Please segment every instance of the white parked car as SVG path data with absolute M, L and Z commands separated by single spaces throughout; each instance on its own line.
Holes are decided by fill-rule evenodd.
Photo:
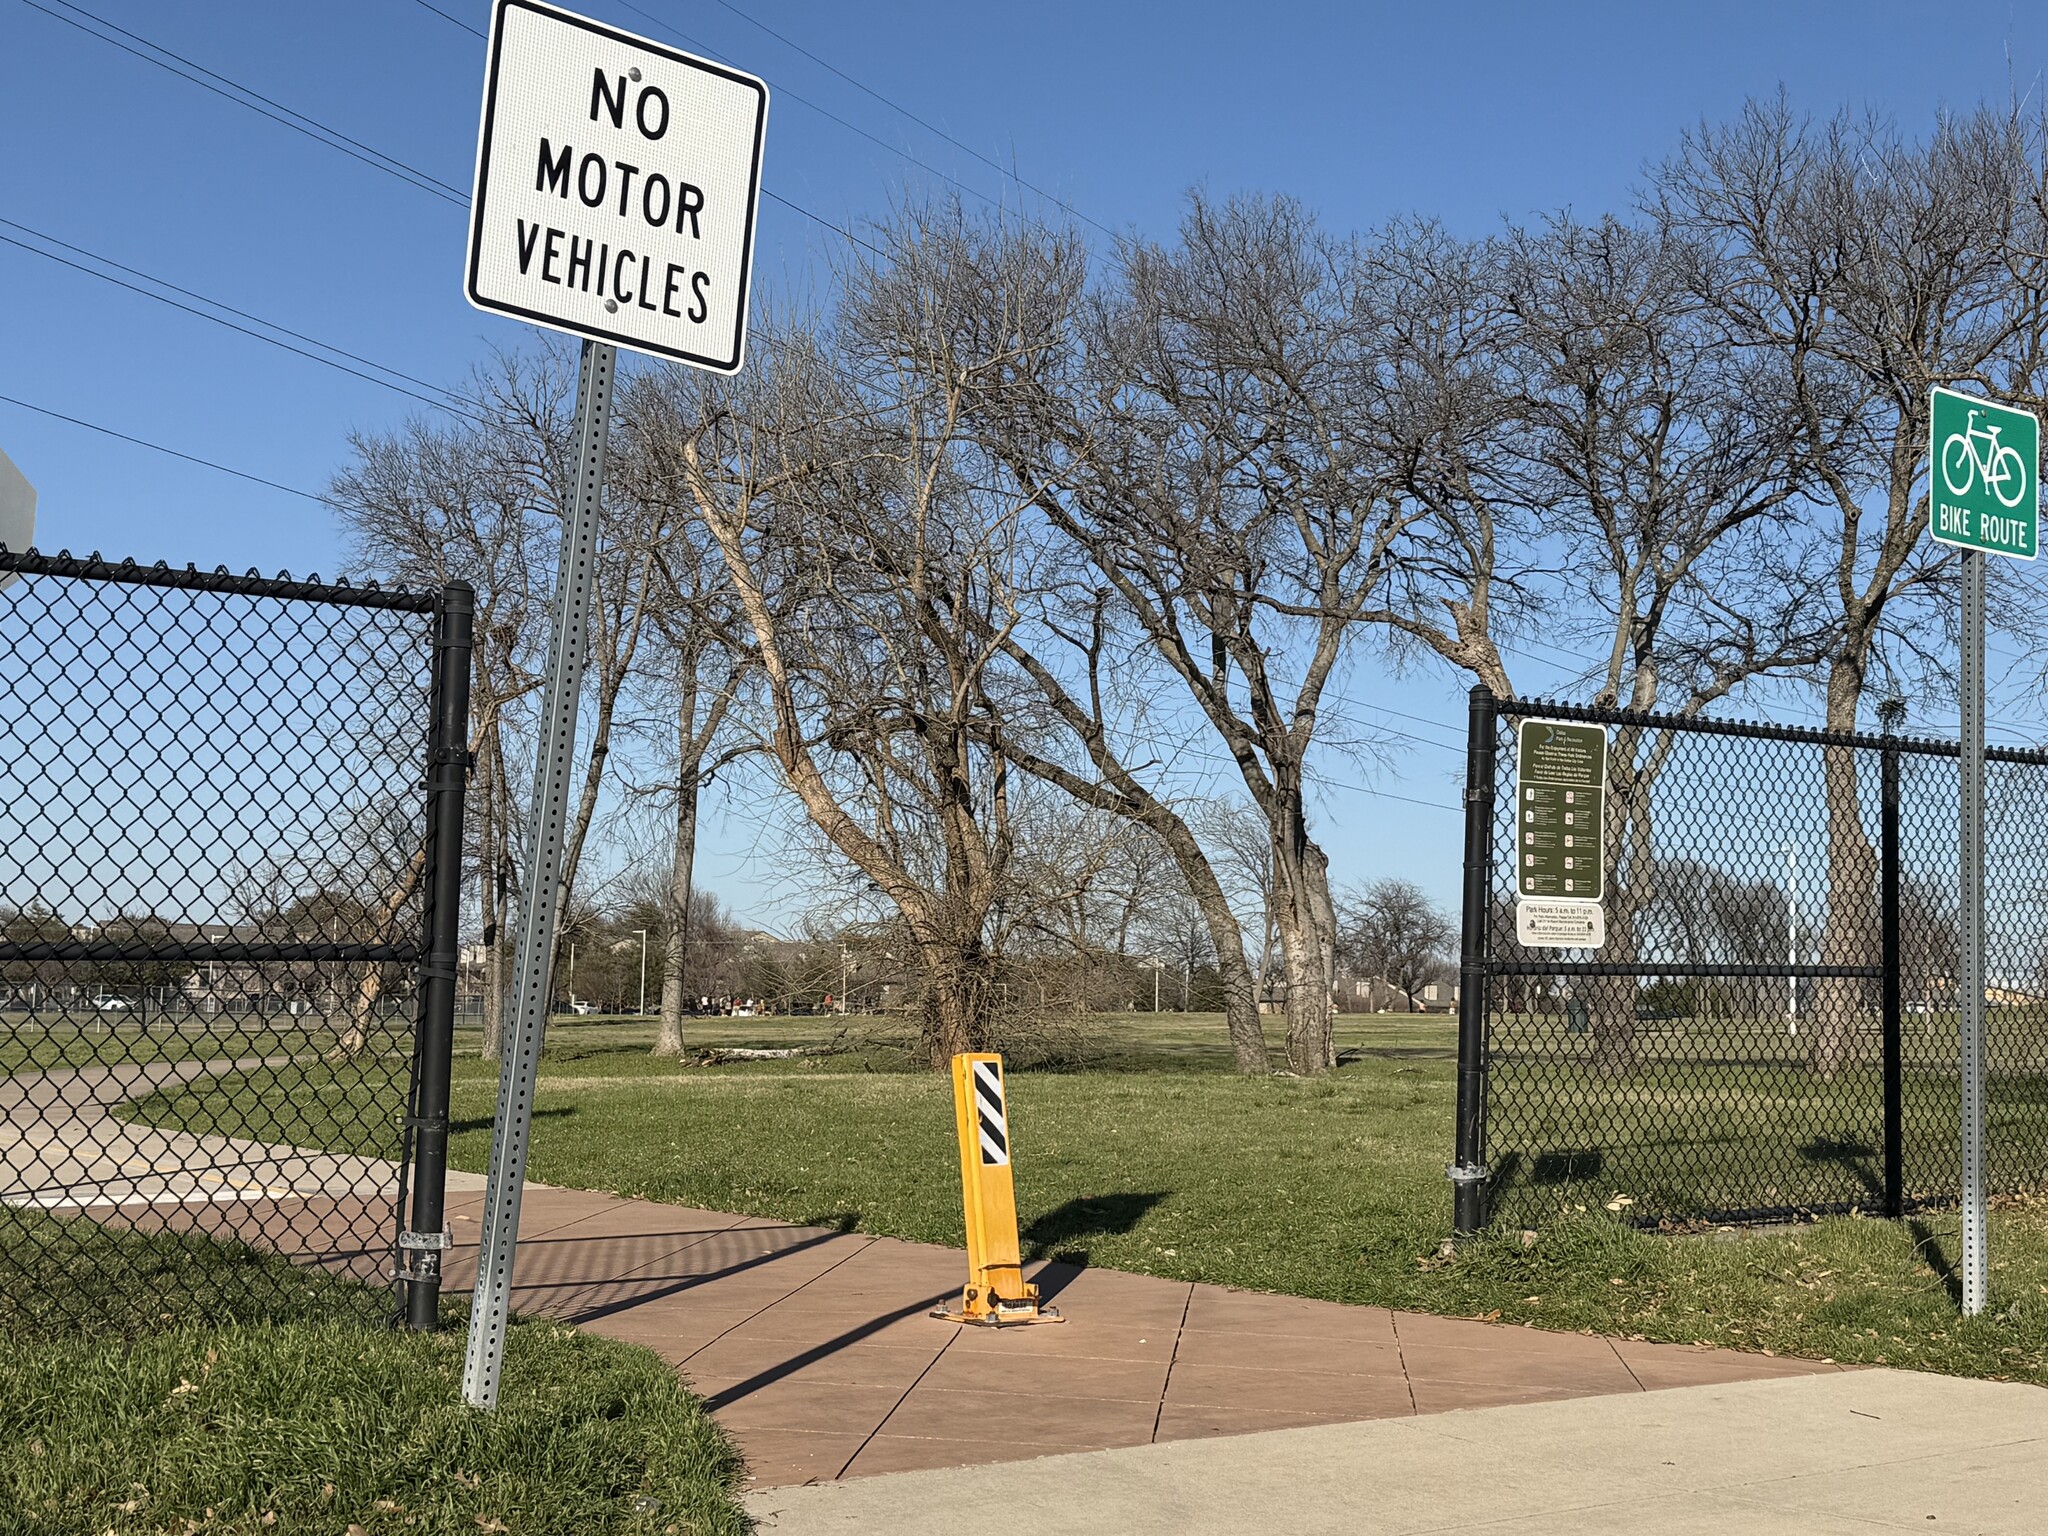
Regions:
M 100 1011 L 117 1011 L 130 1009 L 133 1005 L 129 999 L 113 995 L 100 995 L 90 1000 L 93 1007 Z

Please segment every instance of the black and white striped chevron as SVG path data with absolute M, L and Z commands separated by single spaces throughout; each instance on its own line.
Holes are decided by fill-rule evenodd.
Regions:
M 982 1164 L 987 1165 L 1007 1165 L 1010 1161 L 1002 1079 L 999 1063 L 978 1060 L 970 1063 Z

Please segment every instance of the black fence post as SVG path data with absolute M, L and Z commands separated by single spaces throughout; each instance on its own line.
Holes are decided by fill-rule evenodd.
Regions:
M 1880 831 L 1881 835 L 1880 903 L 1882 991 L 1883 1186 L 1885 1214 L 1895 1219 L 1903 1215 L 1903 1161 L 1900 849 L 1900 757 L 1893 739 L 1891 722 L 1886 719 L 1881 747 Z
M 429 1332 L 437 1326 L 444 1253 L 448 1243 L 445 1204 L 453 1034 L 459 960 L 464 804 L 469 763 L 467 746 L 474 603 L 473 588 L 459 581 L 443 588 L 436 627 L 426 829 L 427 850 L 424 955 L 419 971 L 418 1069 L 414 1103 L 409 1107 L 414 1153 L 410 1222 L 399 1238 L 406 1286 L 406 1327 Z
M 1487 1222 L 1485 1149 L 1486 1079 L 1487 967 L 1494 837 L 1497 714 L 1495 697 L 1485 684 L 1471 688 L 1469 706 L 1460 978 L 1455 1161 L 1447 1171 L 1454 1185 L 1454 1231 L 1461 1236 L 1477 1233 Z

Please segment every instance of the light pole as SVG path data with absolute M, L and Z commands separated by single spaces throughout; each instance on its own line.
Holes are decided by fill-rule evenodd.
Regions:
M 1797 846 L 1788 840 L 1783 849 L 1787 862 L 1787 910 L 1788 966 L 1798 966 L 1797 922 Z M 1797 975 L 1788 975 L 1788 1035 L 1797 1036 Z
M 843 1017 L 848 1011 L 847 999 L 848 965 L 848 948 L 842 942 L 839 946 L 839 953 L 841 964 L 841 986 L 839 990 L 839 1012 Z
M 638 1014 L 642 1017 L 646 1017 L 647 940 L 648 932 L 645 928 L 634 931 L 641 939 L 640 996 Z
M 1154 970 L 1154 1004 L 1153 1011 L 1155 1015 L 1161 1011 L 1161 977 L 1166 963 L 1162 957 L 1149 957 L 1147 964 Z

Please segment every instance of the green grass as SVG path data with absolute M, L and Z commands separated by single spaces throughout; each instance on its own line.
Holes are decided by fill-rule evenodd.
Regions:
M 252 1287 L 249 1268 L 286 1270 L 281 1261 L 198 1240 L 114 1234 L 88 1221 L 11 1212 L 1 1232 L 11 1273 L 0 1311 L 0 1529 L 30 1536 L 261 1536 L 281 1532 L 549 1536 L 741 1533 L 747 1526 L 732 1497 L 741 1465 L 721 1432 L 652 1352 L 528 1320 L 510 1330 L 498 1412 L 478 1415 L 459 1402 L 462 1334 L 408 1335 L 335 1318 L 336 1283 L 288 1271 Z M 25 1297 L 64 1285 L 86 1303 L 118 1302 L 136 1270 L 161 1274 L 167 1265 L 196 1287 L 185 1317 L 232 1297 L 237 1320 L 80 1329 Z M 270 1299 L 260 1318 L 238 1308 L 257 1291 Z M 125 1317 L 87 1306 L 96 1323 Z
M 1953 1216 L 1905 1224 L 1844 1217 L 1781 1233 L 1663 1236 L 1627 1227 L 1596 1198 L 1535 1230 L 1499 1230 L 1444 1250 L 1451 1219 L 1447 1161 L 1455 1096 L 1452 1023 L 1442 1018 L 1349 1018 L 1343 1025 L 1348 1064 L 1321 1080 L 1235 1078 L 1215 1020 L 1136 1017 L 1098 1022 L 1107 1069 L 1014 1073 L 1010 1089 L 1020 1219 L 1027 1252 L 1144 1273 L 1331 1299 L 1677 1341 L 2048 1382 L 2048 1205 L 2006 1200 L 1993 1208 L 1993 1314 L 1961 1325 L 1947 1275 L 1959 1251 Z M 648 1059 L 646 1026 L 582 1023 L 555 1032 L 537 1096 L 531 1176 L 555 1184 L 958 1245 L 962 1235 L 949 1085 L 927 1072 L 887 1069 L 871 1052 L 706 1068 Z M 479 1172 L 486 1164 L 497 1067 L 470 1057 L 457 1063 L 452 1162 Z M 146 1114 L 251 1114 L 247 1095 L 225 1082 L 196 1086 Z M 721 1021 L 756 1046 L 825 1021 Z M 268 1110 L 283 1128 L 302 1106 L 278 1100 Z
M 1513 1220 L 1539 1220 L 1576 1201 L 1598 1205 L 1625 1193 L 1638 1219 L 1756 1208 L 1880 1206 L 1883 1198 L 1882 1074 L 1874 1019 L 1850 1037 L 1837 1073 L 1823 1080 L 1808 1065 L 1812 1041 L 1780 1016 L 1679 1018 L 1639 1024 L 1634 1037 L 1634 1069 L 1624 1077 L 1603 1076 L 1590 1058 L 1590 1040 L 1572 1039 L 1564 1016 L 1532 1014 L 1497 1019 L 1491 1049 L 1492 1118 L 1501 1129 L 1492 1154 L 1496 1207 Z M 1907 1015 L 1902 1035 L 1903 1189 L 1910 1204 L 1938 1198 L 1955 1188 L 1960 1118 L 1953 1014 Z M 1987 1176 L 1993 1188 L 2024 1188 L 2041 1173 L 2043 1107 L 2048 1101 L 2048 1067 L 2038 1023 L 2026 1009 L 1991 1008 L 1988 1023 L 1991 1057 L 1986 1096 Z M 1759 1163 L 1785 1169 L 1785 1188 L 1761 1183 Z
M 129 1014 L 78 1012 L 66 1015 L 51 1010 L 38 1015 L 0 1013 L 0 1075 L 48 1069 L 170 1061 L 231 1059 L 261 1056 L 320 1054 L 336 1046 L 336 1030 L 314 1018 L 215 1016 L 149 1014 L 145 1021 Z M 378 1017 L 371 1037 L 381 1049 L 408 1048 L 412 1029 L 410 1017 Z

